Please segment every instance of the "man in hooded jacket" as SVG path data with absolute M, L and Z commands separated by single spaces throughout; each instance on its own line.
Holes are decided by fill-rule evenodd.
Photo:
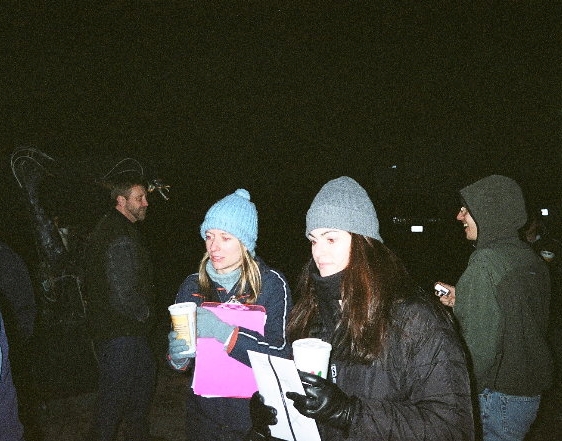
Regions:
M 442 303 L 452 306 L 471 356 L 476 390 L 478 397 L 484 441 L 523 440 L 536 417 L 542 393 L 550 387 L 552 379 L 552 361 L 547 342 L 547 330 L 550 294 L 550 282 L 547 266 L 527 244 L 519 239 L 518 230 L 525 224 L 527 217 L 522 190 L 516 182 L 506 176 L 492 175 L 461 189 L 462 205 L 456 219 L 463 223 L 466 238 L 475 242 L 475 250 L 470 257 L 467 267 L 455 287 L 444 284 L 450 291 L 449 295 L 441 297 Z

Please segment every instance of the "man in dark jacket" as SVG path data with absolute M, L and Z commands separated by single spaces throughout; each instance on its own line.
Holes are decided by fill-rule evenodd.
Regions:
M 116 206 L 100 220 L 91 236 L 87 251 L 86 270 L 87 316 L 98 359 L 100 372 L 98 398 L 98 408 L 94 421 L 92 435 L 94 440 L 115 440 L 120 422 L 124 424 L 123 433 L 126 440 L 144 441 L 149 439 L 149 412 L 156 379 L 156 365 L 148 340 L 154 317 L 153 271 L 148 252 L 134 223 L 145 219 L 148 204 L 146 188 L 140 180 L 131 180 L 114 185 L 111 194 Z
M 547 342 L 547 329 L 549 309 L 550 285 L 548 270 L 545 264 L 533 251 L 529 245 L 518 238 L 518 230 L 525 224 L 527 217 L 522 191 L 516 182 L 504 176 L 492 175 L 460 190 L 463 202 L 456 219 L 462 222 L 467 239 L 475 242 L 475 250 L 470 257 L 468 266 L 455 287 L 446 285 L 451 291 L 449 295 L 441 297 L 442 303 L 453 307 L 471 356 L 479 402 L 484 441 L 509 440 L 523 440 L 536 416 L 542 393 L 551 386 L 552 361 Z

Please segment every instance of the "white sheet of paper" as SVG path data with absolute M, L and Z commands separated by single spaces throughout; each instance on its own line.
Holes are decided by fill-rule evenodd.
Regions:
M 293 361 L 248 350 L 249 357 L 260 394 L 264 397 L 264 403 L 277 409 L 277 424 L 270 426 L 272 436 L 289 441 L 321 441 L 316 422 L 312 419 L 304 416 L 295 409 L 292 401 L 285 396 L 286 391 L 293 391 L 304 395 L 304 390 L 296 368 Z

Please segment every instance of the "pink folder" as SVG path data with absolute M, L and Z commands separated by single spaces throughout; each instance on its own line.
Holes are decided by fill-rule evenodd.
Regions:
M 213 338 L 197 338 L 197 344 L 193 388 L 196 394 L 204 396 L 249 398 L 258 388 L 251 368 L 229 356 L 224 349 L 224 345 Z M 213 312 L 222 320 L 232 325 L 245 327 L 263 334 L 266 314 L 264 306 L 227 303 L 204 302 L 201 306 Z

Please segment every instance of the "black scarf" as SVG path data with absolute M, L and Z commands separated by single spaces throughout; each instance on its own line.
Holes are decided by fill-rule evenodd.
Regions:
M 312 271 L 312 278 L 314 282 L 315 294 L 318 306 L 321 338 L 327 342 L 331 342 L 338 324 L 341 318 L 341 307 L 340 302 L 341 298 L 341 294 L 340 290 L 343 272 L 339 272 L 335 274 L 325 277 L 320 276 L 318 272 Z

